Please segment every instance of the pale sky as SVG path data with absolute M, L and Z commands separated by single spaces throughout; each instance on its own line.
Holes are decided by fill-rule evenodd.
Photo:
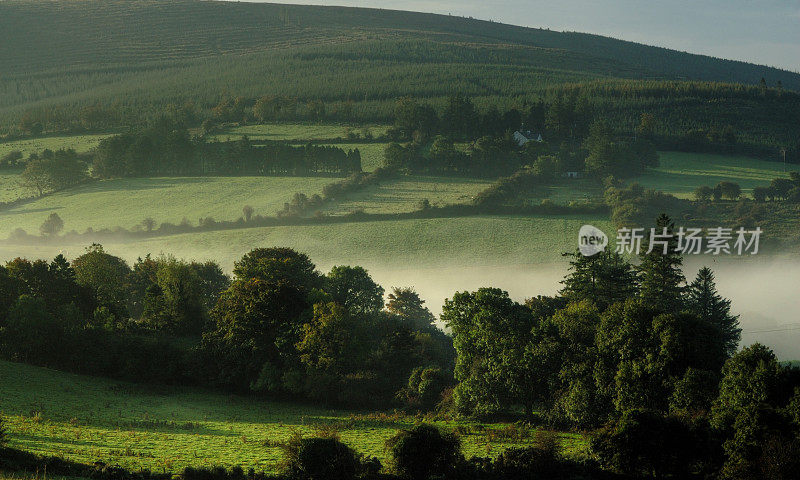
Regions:
M 644 0 L 548 0 L 446 0 L 442 1 L 404 0 L 389 1 L 369 0 L 271 0 L 272 3 L 355 6 L 460 15 L 524 26 L 593 33 L 685 51 L 777 67 L 800 72 L 800 0 L 672 0 L 668 1 Z

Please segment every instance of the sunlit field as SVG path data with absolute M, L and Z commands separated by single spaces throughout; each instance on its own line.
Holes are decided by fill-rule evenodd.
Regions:
M 347 199 L 331 206 L 328 211 L 333 214 L 339 214 L 357 211 L 363 211 L 367 213 L 398 213 L 415 211 L 420 209 L 424 200 L 428 201 L 431 206 L 440 206 L 460 204 L 471 204 L 473 199 L 477 194 L 491 185 L 491 180 L 447 177 L 419 176 L 405 177 L 376 186 L 369 187 L 354 194 L 349 195 Z
M 338 432 L 344 442 L 360 452 L 386 460 L 385 441 L 400 429 L 412 427 L 419 419 L 390 413 L 368 413 L 327 409 L 296 403 L 285 403 L 191 389 L 140 385 L 68 374 L 30 366 L 0 361 L 0 388 L 3 392 L 3 413 L 7 420 L 11 446 L 46 455 L 58 455 L 73 460 L 89 463 L 99 460 L 136 470 L 146 468 L 155 471 L 177 471 L 187 466 L 240 466 L 274 473 L 281 458 L 280 442 L 285 442 L 295 431 L 307 435 L 323 432 Z M 508 447 L 527 445 L 533 429 L 503 423 L 483 424 L 472 421 L 436 421 L 437 425 L 447 429 L 459 428 L 466 456 L 495 456 Z M 566 454 L 580 456 L 585 454 L 586 440 L 579 434 L 562 433 L 560 437 Z
M 746 157 L 709 154 L 674 152 L 659 152 L 660 166 L 652 169 L 634 180 L 646 187 L 671 193 L 682 198 L 693 198 L 693 191 L 699 186 L 706 185 L 712 187 L 721 181 L 732 181 L 740 184 L 747 197 L 754 186 L 767 186 L 773 178 L 788 176 L 787 172 L 800 170 L 799 166 Z
M 234 220 L 242 216 L 242 210 L 245 205 L 253 206 L 255 215 L 274 216 L 295 193 L 320 194 L 323 186 L 337 180 L 325 177 L 194 177 L 190 178 L 146 178 L 106 180 L 55 193 L 0 212 L 0 235 L 5 237 L 16 228 L 21 228 L 30 233 L 38 234 L 38 228 L 50 213 L 57 213 L 64 222 L 64 230 L 82 232 L 88 228 L 99 229 L 120 227 L 131 229 L 148 217 L 154 219 L 157 225 L 163 222 L 180 223 L 184 218 L 196 226 L 200 218 L 212 217 L 217 220 Z
M 75 135 L 49 136 L 9 141 L 0 143 L 0 158 L 12 151 L 19 151 L 26 157 L 33 153 L 40 152 L 45 149 L 56 150 L 63 148 L 70 148 L 79 153 L 85 153 L 96 147 L 102 139 L 112 136 L 114 134 L 89 134 L 85 135 Z

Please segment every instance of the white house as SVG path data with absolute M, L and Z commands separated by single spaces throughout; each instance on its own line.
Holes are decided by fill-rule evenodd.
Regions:
M 541 133 L 533 133 L 527 130 L 518 130 L 513 135 L 514 139 L 520 147 L 524 146 L 526 144 L 531 141 L 542 142 L 543 140 Z

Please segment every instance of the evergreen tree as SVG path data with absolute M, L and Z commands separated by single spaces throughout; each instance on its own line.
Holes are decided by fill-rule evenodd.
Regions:
M 697 277 L 688 288 L 687 303 L 692 312 L 698 316 L 701 320 L 714 326 L 719 332 L 719 346 L 727 359 L 734 354 L 739 343 L 741 331 L 737 315 L 732 315 L 730 311 L 731 304 L 730 300 L 721 297 L 716 290 L 714 275 L 710 268 L 704 267 L 698 273 Z
M 585 256 L 578 251 L 568 255 L 572 257 L 570 264 L 570 272 L 561 283 L 565 286 L 559 293 L 570 302 L 585 300 L 590 300 L 602 310 L 616 302 L 622 301 L 634 295 L 637 289 L 637 277 L 633 267 L 616 252 L 607 251 L 591 256 Z
M 650 305 L 662 312 L 677 312 L 683 305 L 682 295 L 685 289 L 685 278 L 681 269 L 683 261 L 682 256 L 678 249 L 677 237 L 674 232 L 674 224 L 666 214 L 662 214 L 656 221 L 656 227 L 651 230 L 647 247 L 641 255 L 641 262 L 638 268 L 640 273 L 640 296 Z

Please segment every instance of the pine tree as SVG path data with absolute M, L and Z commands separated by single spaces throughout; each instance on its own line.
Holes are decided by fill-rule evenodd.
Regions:
M 622 301 L 635 295 L 637 288 L 637 277 L 633 267 L 616 252 L 606 251 L 587 257 L 577 251 L 567 255 L 572 257 L 570 264 L 570 272 L 561 283 L 565 286 L 559 293 L 570 302 L 588 300 L 594 303 L 600 310 L 604 310 L 611 304 Z
M 687 302 L 689 307 L 702 321 L 710 323 L 719 330 L 719 340 L 721 348 L 727 359 L 734 354 L 739 343 L 741 331 L 737 315 L 732 315 L 730 311 L 731 304 L 730 300 L 724 298 L 719 295 L 716 288 L 714 274 L 710 268 L 704 267 L 699 271 L 697 276 L 688 289 Z
M 647 247 L 641 255 L 641 262 L 638 268 L 640 273 L 640 295 L 647 303 L 662 312 L 669 313 L 680 311 L 683 305 L 682 297 L 685 289 L 685 277 L 682 272 L 682 254 L 677 250 L 678 246 L 677 237 L 674 232 L 674 224 L 666 214 L 662 214 L 657 220 L 655 229 L 651 232 Z M 666 254 L 660 242 L 666 242 Z M 655 247 L 648 252 L 650 244 Z

